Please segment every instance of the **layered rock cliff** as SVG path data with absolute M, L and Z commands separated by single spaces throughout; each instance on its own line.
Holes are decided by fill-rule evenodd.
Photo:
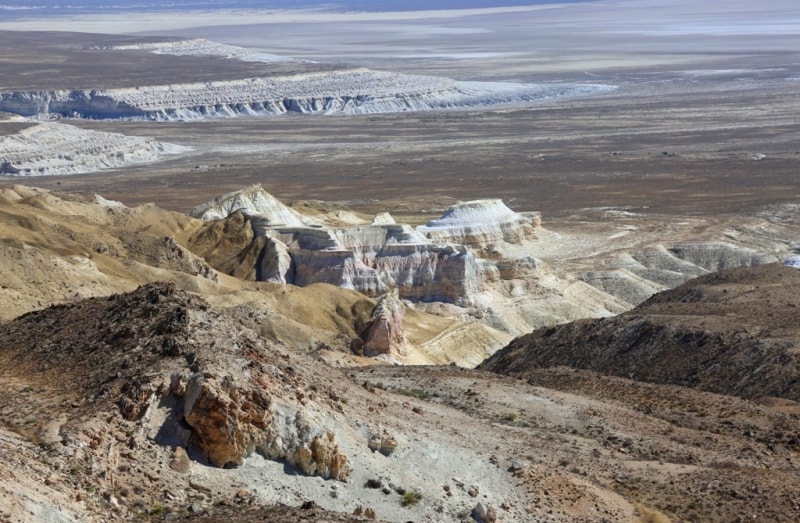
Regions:
M 394 73 L 358 68 L 333 71 L 303 73 L 286 76 L 267 76 L 233 80 L 196 83 L 135 86 L 102 90 L 83 89 L 0 93 L 0 110 L 26 116 L 57 116 L 100 119 L 189 120 L 220 117 L 271 115 L 279 115 L 287 112 L 328 114 L 332 113 L 361 114 L 458 108 L 536 101 L 558 97 L 576 96 L 611 90 L 612 86 L 587 84 L 523 84 L 480 82 L 460 82 L 445 78 Z
M 82 129 L 74 126 L 51 122 L 43 122 L 28 127 L 16 133 L 0 137 L 0 175 L 31 176 L 79 174 L 98 171 L 157 161 L 166 155 L 180 153 L 187 148 L 159 142 L 153 139 Z
M 357 290 L 374 297 L 391 289 L 397 289 L 401 298 L 414 301 L 455 303 L 469 306 L 485 281 L 475 248 L 495 249 L 508 244 L 520 245 L 535 238 L 535 230 L 539 225 L 538 214 L 516 214 L 498 200 L 469 202 L 451 207 L 440 220 L 416 229 L 404 224 L 396 224 L 390 217 L 378 216 L 372 223 L 343 228 L 325 228 L 318 222 L 287 207 L 257 186 L 229 194 L 196 208 L 191 214 L 211 222 L 240 212 L 247 217 L 247 227 L 252 228 L 255 243 L 261 245 L 259 253 L 246 258 L 257 259 L 259 268 L 255 275 L 258 279 L 296 284 L 302 286 L 322 282 Z M 260 236 L 268 239 L 259 243 Z

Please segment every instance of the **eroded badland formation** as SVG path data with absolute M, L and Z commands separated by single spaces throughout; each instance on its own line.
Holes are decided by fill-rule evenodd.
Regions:
M 778 36 L 751 37 L 763 54 L 721 54 L 714 30 L 687 55 L 683 35 L 640 35 L 635 51 L 606 34 L 605 12 L 635 16 L 610 1 L 592 5 L 439 20 L 434 24 L 383 21 L 382 29 L 429 39 L 453 55 L 472 37 L 487 48 L 530 37 L 503 53 L 420 59 L 377 38 L 386 57 L 355 53 L 339 39 L 359 25 L 331 32 L 330 61 L 308 50 L 320 43 L 292 22 L 270 28 L 285 39 L 275 53 L 247 48 L 247 30 L 221 44 L 189 31 L 149 36 L 1 32 L 0 143 L 0 522 L 219 521 L 555 522 L 794 521 L 800 519 L 799 271 L 800 205 L 797 57 Z M 590 49 L 531 55 L 523 47 L 551 40 L 558 31 L 573 31 L 615 51 L 600 62 Z M 542 25 L 536 36 L 516 28 L 519 20 Z M 507 34 L 496 42 L 483 34 L 502 27 Z

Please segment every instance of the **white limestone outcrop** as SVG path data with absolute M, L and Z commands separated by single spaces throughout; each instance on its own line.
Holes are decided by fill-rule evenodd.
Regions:
M 535 229 L 540 225 L 541 219 L 538 213 L 519 214 L 511 210 L 500 199 L 485 199 L 456 204 L 450 207 L 440 218 L 430 221 L 424 226 L 417 227 L 417 231 L 433 241 L 458 243 L 475 247 L 484 247 L 497 242 L 518 244 L 535 238 Z
M 223 117 L 277 115 L 289 112 L 308 114 L 365 114 L 436 110 L 534 102 L 555 98 L 577 96 L 613 90 L 613 86 L 589 84 L 520 84 L 496 82 L 461 82 L 446 78 L 369 70 L 364 67 L 321 72 L 308 72 L 285 76 L 266 76 L 232 80 L 174 84 L 133 86 L 125 88 L 0 92 L 0 110 L 29 117 L 49 118 L 54 116 L 101 119 L 192 120 Z
M 435 241 L 409 225 L 396 223 L 386 212 L 369 224 L 327 229 L 314 220 L 286 206 L 257 185 L 244 190 L 230 193 L 194 209 L 191 214 L 207 221 L 222 219 L 239 212 L 247 216 L 256 242 L 261 240 L 257 274 L 259 280 L 291 283 L 301 286 L 322 282 L 356 290 L 375 297 L 395 288 L 401 298 L 421 302 L 447 302 L 469 307 L 484 281 L 484 273 L 471 247 L 463 244 L 469 241 L 476 245 L 501 243 L 507 241 L 519 244 L 532 238 L 538 222 L 510 210 L 498 200 L 483 202 L 469 202 L 448 211 L 442 219 L 451 227 L 440 236 L 443 241 Z
M 266 227 L 284 226 L 289 227 L 306 227 L 319 225 L 316 221 L 289 208 L 273 196 L 262 189 L 258 184 L 245 189 L 234 191 L 218 197 L 213 200 L 195 207 L 189 214 L 205 221 L 218 220 L 229 216 L 236 212 L 240 212 L 249 217 L 258 219 L 260 224 Z
M 43 122 L 31 126 L 11 135 L 0 137 L 0 175 L 27 176 L 60 175 L 87 173 L 123 167 L 135 164 L 159 161 L 164 155 L 181 153 L 187 148 L 159 142 L 153 139 L 83 129 L 70 125 L 52 122 Z

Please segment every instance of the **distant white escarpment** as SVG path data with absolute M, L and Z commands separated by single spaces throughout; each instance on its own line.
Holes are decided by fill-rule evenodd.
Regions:
M 142 119 L 162 121 L 176 120 L 181 121 L 224 117 L 278 115 L 286 113 L 321 114 L 362 114 L 464 108 L 534 102 L 557 98 L 584 95 L 611 90 L 614 86 L 589 84 L 520 84 L 496 82 L 461 82 L 445 78 L 394 73 L 357 68 L 334 71 L 211 82 L 144 86 L 101 90 L 20 91 L 0 93 L 0 110 L 28 117 L 69 117 L 99 119 Z
M 43 122 L 31 126 L 11 135 L 0 137 L 0 175 L 13 176 L 28 176 L 61 175 L 86 173 L 157 161 L 165 155 L 179 153 L 187 149 L 183 147 L 159 142 L 149 138 L 127 136 L 122 134 L 85 130 L 74 126 L 51 122 Z

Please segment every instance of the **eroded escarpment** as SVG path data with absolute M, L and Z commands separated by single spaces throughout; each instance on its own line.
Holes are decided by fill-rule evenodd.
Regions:
M 219 270 L 246 279 L 306 286 L 315 283 L 328 283 L 376 297 L 394 289 L 416 308 L 444 315 L 467 317 L 516 336 L 536 328 L 588 317 L 606 317 L 629 310 L 657 292 L 722 268 L 759 265 L 785 259 L 791 252 L 797 228 L 791 224 L 760 219 L 723 221 L 712 227 L 689 220 L 673 233 L 652 235 L 648 217 L 626 213 L 591 213 L 580 223 L 589 233 L 556 232 L 543 227 L 539 213 L 513 211 L 497 198 L 454 204 L 440 216 L 416 227 L 396 222 L 388 212 L 380 213 L 373 218 L 336 212 L 328 214 L 286 205 L 256 186 L 226 194 L 194 209 L 190 214 L 207 222 L 189 241 L 190 248 Z
M 11 176 L 27 176 L 63 175 L 94 172 L 161 160 L 164 156 L 184 152 L 187 148 L 160 142 L 155 139 L 131 136 L 115 133 L 88 130 L 61 123 L 49 122 L 41 122 L 26 128 L 16 133 L 0 137 L 0 175 Z
M 219 117 L 279 115 L 287 112 L 309 114 L 363 114 L 476 107 L 513 103 L 534 102 L 548 99 L 584 95 L 612 90 L 613 86 L 590 84 L 521 84 L 486 82 L 461 82 L 445 78 L 394 73 L 358 68 L 324 72 L 303 73 L 287 76 L 268 76 L 243 79 L 195 83 L 133 86 L 128 88 L 0 92 L 0 110 L 28 117 L 49 117 L 56 116 L 101 119 L 189 120 Z
M 289 208 L 257 185 L 216 199 L 193 210 L 191 215 L 211 222 L 211 229 L 220 229 L 212 222 L 230 217 L 243 227 L 253 229 L 252 240 L 242 248 L 244 252 L 254 244 L 261 246 L 261 251 L 241 259 L 256 260 L 254 276 L 280 283 L 290 283 L 302 286 L 323 282 L 357 290 L 375 297 L 391 289 L 397 289 L 401 298 L 426 302 L 436 301 L 470 305 L 485 282 L 481 255 L 496 256 L 505 245 L 522 245 L 535 239 L 540 220 L 537 213 L 518 214 L 512 211 L 499 200 L 484 200 L 455 205 L 440 219 L 419 227 L 395 223 L 389 214 L 380 215 L 370 223 L 336 227 L 325 226 L 319 220 Z M 215 242 L 214 235 L 202 232 L 191 241 L 199 248 Z

